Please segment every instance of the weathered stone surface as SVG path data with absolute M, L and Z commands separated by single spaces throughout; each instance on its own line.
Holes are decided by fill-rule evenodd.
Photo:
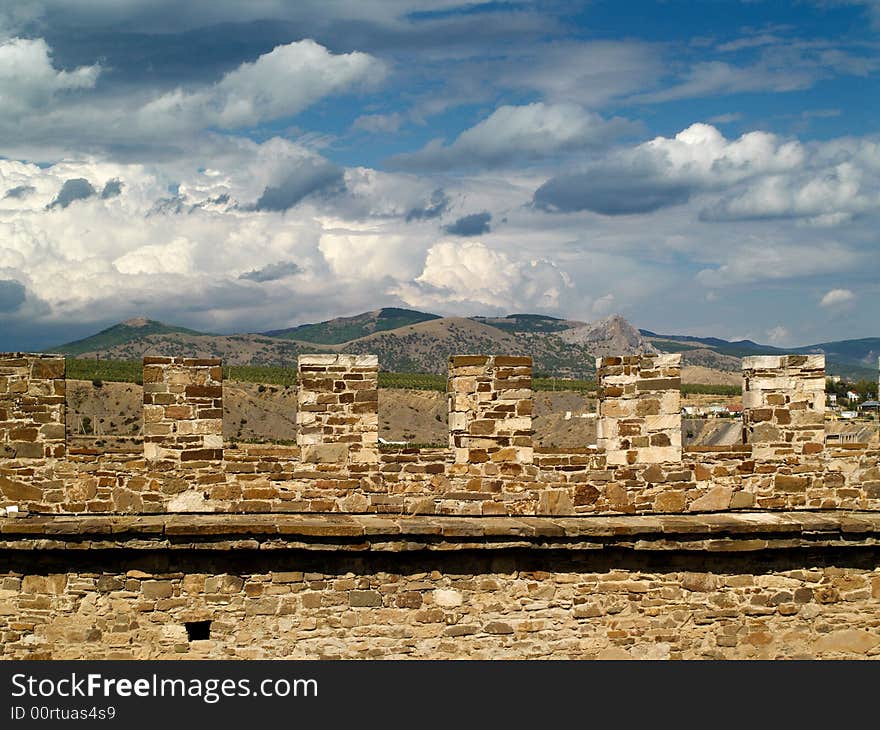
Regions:
M 63 356 L 26 353 L 0 353 L 0 461 L 5 454 L 18 459 L 41 459 L 49 457 L 62 457 L 66 449 L 65 418 L 65 361 Z
M 597 358 L 598 412 L 598 444 L 605 452 L 608 463 L 612 465 L 647 464 L 681 461 L 680 354 L 667 355 L 640 355 L 623 358 L 621 363 L 611 363 L 608 358 Z
M 298 360 L 298 384 L 297 443 L 302 449 L 303 461 L 308 463 L 337 464 L 341 467 L 364 464 L 375 464 L 379 461 L 378 450 L 378 360 L 375 355 L 299 355 Z
M 823 414 L 825 409 L 825 355 L 781 355 L 777 356 L 751 356 L 743 359 L 743 441 L 754 445 L 759 456 L 773 455 L 779 449 L 808 454 L 820 453 L 824 444 Z
M 174 463 L 198 461 L 218 461 L 223 459 L 222 414 L 222 368 L 220 359 L 199 359 L 179 357 L 163 358 L 145 357 L 143 365 L 144 399 L 144 457 L 149 461 L 168 461 Z
M 456 464 L 486 464 L 470 471 L 475 476 L 496 476 L 499 463 L 532 464 L 534 455 L 532 436 L 532 393 L 531 388 L 532 366 L 531 357 L 488 356 L 455 356 L 450 358 L 447 384 L 449 443 Z
M 832 632 L 819 638 L 815 644 L 815 649 L 819 654 L 864 655 L 880 643 L 880 636 L 875 632 L 859 629 L 845 629 Z

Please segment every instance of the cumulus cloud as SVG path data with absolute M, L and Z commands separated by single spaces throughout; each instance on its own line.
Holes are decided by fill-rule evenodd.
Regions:
M 448 146 L 438 139 L 416 152 L 397 155 L 390 160 L 391 164 L 397 168 L 443 170 L 464 167 L 499 167 L 518 162 L 552 157 L 564 152 L 598 146 L 634 127 L 623 119 L 607 120 L 572 103 L 548 104 L 537 102 L 522 106 L 501 106 L 481 122 L 463 132 Z
M 119 179 L 114 178 L 114 179 L 108 181 L 104 186 L 101 193 L 101 198 L 105 200 L 119 196 L 122 192 L 123 184 Z
M 65 208 L 75 201 L 88 199 L 96 194 L 95 189 L 89 181 L 83 178 L 67 179 L 56 197 L 49 205 L 49 209 L 57 207 Z
M 557 311 L 572 287 L 571 279 L 555 264 L 547 259 L 518 260 L 478 242 L 445 242 L 434 244 L 428 251 L 422 272 L 410 283 L 402 283 L 393 291 L 408 304 L 415 307 L 450 306 L 485 308 L 499 311 L 512 308 L 526 310 Z
M 485 234 L 490 231 L 490 222 L 493 216 L 487 211 L 483 211 L 461 217 L 451 224 L 444 227 L 444 229 L 448 234 L 464 237 L 475 236 Z
M 4 198 L 10 198 L 19 199 L 27 196 L 36 191 L 35 187 L 31 185 L 19 185 L 11 188 L 5 193 Z
M 623 215 L 648 213 L 663 208 L 687 202 L 692 194 L 693 186 L 683 181 L 668 180 L 655 170 L 630 170 L 624 173 L 612 166 L 604 168 L 600 166 L 590 172 L 565 174 L 552 178 L 537 189 L 534 195 L 534 205 L 544 210 L 566 213 L 586 210 L 604 215 Z
M 279 280 L 302 272 L 302 270 L 295 262 L 289 261 L 280 261 L 240 274 L 238 278 L 242 280 L 248 280 L 260 283 Z
M 443 189 L 435 189 L 431 195 L 429 200 L 425 203 L 414 206 L 407 211 L 404 219 L 408 222 L 424 220 L 428 220 L 440 217 L 448 208 L 451 201 L 449 197 Z
M 212 126 L 231 129 L 254 125 L 260 122 L 293 115 L 325 96 L 352 88 L 356 83 L 380 81 L 386 71 L 382 62 L 365 53 L 333 54 L 313 40 L 304 40 L 279 46 L 250 63 L 244 63 L 211 87 L 193 92 L 178 89 L 154 99 L 137 112 L 140 122 L 158 125 L 161 129 L 180 128 L 201 129 Z
M 38 111 L 45 108 L 58 93 L 93 88 L 100 72 L 98 65 L 80 67 L 71 71 L 59 70 L 53 66 L 49 47 L 43 39 L 13 38 L 5 41 L 0 41 L 0 116 L 12 119 L 20 119 L 25 113 Z
M 254 205 L 254 210 L 265 211 L 283 211 L 293 207 L 306 198 L 315 194 L 339 192 L 344 184 L 344 174 L 341 168 L 321 158 L 306 158 L 292 169 L 286 172 L 284 178 L 277 183 L 266 187 Z
M 673 138 L 659 137 L 632 148 L 615 151 L 581 171 L 559 175 L 549 180 L 536 190 L 533 204 L 545 210 L 567 212 L 586 210 L 606 215 L 618 215 L 649 212 L 686 202 L 697 192 L 724 189 L 758 176 L 795 170 L 803 165 L 806 153 L 800 142 L 783 140 L 770 133 L 750 132 L 735 140 L 728 140 L 713 126 L 700 123 L 689 126 Z
M 852 302 L 855 298 L 855 294 L 851 290 L 847 289 L 838 288 L 830 290 L 824 294 L 820 301 L 820 306 L 828 308 Z
M 818 225 L 838 225 L 861 213 L 876 209 L 880 204 L 880 191 L 877 187 L 880 176 L 862 167 L 862 161 L 854 158 L 850 161 L 842 162 L 827 168 L 799 170 L 783 175 L 772 175 L 756 181 L 747 187 L 732 191 L 701 212 L 701 219 L 711 221 L 724 221 L 784 218 L 802 218 Z
M 297 115 L 307 107 L 328 96 L 366 88 L 381 81 L 387 71 L 385 63 L 368 54 L 356 51 L 336 54 L 310 39 L 280 45 L 228 72 L 214 83 L 193 83 L 170 90 L 114 88 L 113 93 L 92 93 L 101 67 L 95 65 L 64 71 L 53 68 L 49 47 L 43 39 L 31 41 L 16 39 L 0 45 L 0 149 L 17 156 L 61 157 L 84 146 L 130 157 L 149 151 L 150 157 L 179 155 L 182 148 L 194 146 L 192 137 L 222 130 L 230 132 Z

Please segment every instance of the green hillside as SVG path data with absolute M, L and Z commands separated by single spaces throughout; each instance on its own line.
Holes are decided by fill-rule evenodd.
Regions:
M 296 327 L 265 332 L 260 334 L 271 337 L 290 339 L 319 344 L 340 344 L 378 332 L 391 330 L 421 322 L 438 319 L 439 315 L 398 308 L 384 308 L 377 311 L 364 313 L 350 317 L 343 317 L 319 323 L 302 325 Z
M 548 333 L 561 331 L 572 327 L 573 323 L 569 321 L 550 316 L 534 314 L 514 314 L 503 317 L 487 317 L 475 316 L 470 319 L 512 333 L 527 332 Z
M 161 322 L 153 320 L 140 318 L 128 320 L 112 326 L 89 337 L 51 348 L 47 351 L 76 355 L 89 352 L 95 352 L 143 338 L 149 335 L 160 334 L 178 334 L 201 335 L 205 333 L 181 327 L 167 325 Z

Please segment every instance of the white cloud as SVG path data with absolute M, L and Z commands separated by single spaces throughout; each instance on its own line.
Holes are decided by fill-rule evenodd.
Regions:
M 119 150 L 128 157 L 137 155 L 140 148 L 148 159 L 192 153 L 197 144 L 204 144 L 210 130 L 236 130 L 295 115 L 323 98 L 376 84 L 384 78 L 387 65 L 367 53 L 334 54 L 310 39 L 279 46 L 225 75 L 215 83 L 170 91 L 159 94 L 140 91 L 133 94 L 88 94 L 98 79 L 99 65 L 84 67 L 68 72 L 53 69 L 47 44 L 41 38 L 31 42 L 16 39 L 0 46 L 0 117 L 0 151 L 14 157 L 48 159 L 81 154 L 81 149 Z M 81 93 L 74 95 L 61 93 L 77 90 Z
M 138 113 L 141 122 L 164 128 L 201 129 L 212 126 L 224 129 L 232 129 L 255 125 L 261 122 L 294 115 L 321 98 L 350 88 L 358 83 L 380 81 L 385 72 L 384 65 L 368 54 L 357 52 L 335 55 L 313 40 L 303 40 L 274 48 L 251 63 L 244 63 L 211 87 L 190 93 L 181 89 L 165 94 L 143 106 Z
M 721 252 L 727 261 L 717 267 L 703 269 L 697 273 L 696 279 L 706 287 L 717 288 L 752 282 L 782 280 L 850 270 L 862 257 L 851 248 L 836 242 L 796 243 L 778 240 L 753 240 Z
M 390 133 L 397 132 L 403 123 L 404 119 L 400 113 L 395 112 L 388 114 L 372 114 L 359 116 L 352 124 L 352 129 L 373 133 Z
M 851 290 L 847 289 L 838 288 L 830 290 L 824 294 L 820 301 L 820 306 L 828 308 L 852 302 L 855 298 L 855 294 Z
M 843 224 L 856 215 L 880 207 L 879 176 L 868 169 L 860 158 L 851 152 L 849 160 L 823 168 L 794 170 L 782 175 L 770 175 L 738 190 L 733 191 L 703 211 L 702 218 L 719 221 L 770 218 L 802 218 L 816 225 L 830 226 Z
M 572 285 L 570 278 L 554 263 L 545 259 L 519 260 L 477 241 L 461 242 L 444 241 L 434 245 L 428 250 L 423 269 L 413 282 L 400 285 L 395 291 L 402 299 L 412 306 L 449 308 L 450 307 L 501 310 L 518 309 L 522 310 L 557 311 L 564 305 Z
M 49 47 L 43 39 L 13 38 L 0 43 L 0 117 L 18 119 L 25 114 L 39 111 L 48 106 L 59 93 L 93 88 L 100 73 L 100 67 L 96 65 L 79 67 L 71 71 L 59 70 L 53 66 Z
M 880 143 L 870 139 L 847 138 L 806 144 L 761 131 L 748 132 L 736 139 L 726 139 L 715 127 L 698 122 L 671 138 L 659 137 L 628 149 L 614 150 L 579 171 L 560 174 L 538 188 L 533 199 L 538 207 L 563 212 L 586 210 L 606 215 L 644 214 L 700 198 L 700 219 L 707 222 L 776 219 L 797 219 L 806 224 L 823 227 L 838 226 L 880 207 Z
M 785 346 L 791 344 L 791 334 L 788 328 L 781 325 L 777 325 L 767 331 L 768 344 L 780 346 Z
M 559 154 L 606 144 L 615 137 L 634 128 L 633 124 L 618 118 L 607 120 L 575 104 L 568 103 L 552 104 L 538 102 L 522 106 L 501 106 L 488 117 L 460 134 L 451 144 L 447 145 L 436 139 L 417 152 L 398 155 L 392 160 L 397 166 L 407 168 L 427 168 L 437 170 L 476 166 L 497 167 L 534 159 L 553 157 Z
M 723 189 L 753 177 L 795 169 L 803 164 L 805 152 L 799 142 L 782 140 L 767 132 L 750 132 L 735 140 L 728 140 L 713 126 L 698 122 L 678 133 L 674 138 L 658 137 L 629 149 L 616 150 L 579 172 L 563 174 L 549 180 L 535 192 L 535 203 L 541 208 L 564 211 L 589 210 L 608 215 L 642 213 L 687 202 L 692 195 L 702 190 Z
M 578 103 L 588 107 L 595 108 L 615 98 L 653 85 L 662 73 L 663 66 L 659 46 L 633 41 L 594 41 L 577 43 L 557 42 L 526 50 L 515 58 L 506 58 L 503 67 L 498 67 L 497 82 L 504 86 L 540 92 L 550 103 Z

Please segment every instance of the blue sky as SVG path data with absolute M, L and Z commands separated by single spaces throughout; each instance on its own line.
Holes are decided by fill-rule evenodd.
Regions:
M 392 305 L 460 315 L 532 311 L 592 321 L 618 311 L 637 325 L 659 331 L 753 339 L 782 346 L 877 335 L 880 288 L 876 275 L 880 197 L 880 53 L 880 4 L 875 0 L 644 2 L 412 2 L 408 0 L 315 1 L 25 0 L 0 9 L 0 349 L 44 348 L 139 314 L 209 331 L 260 331 Z

